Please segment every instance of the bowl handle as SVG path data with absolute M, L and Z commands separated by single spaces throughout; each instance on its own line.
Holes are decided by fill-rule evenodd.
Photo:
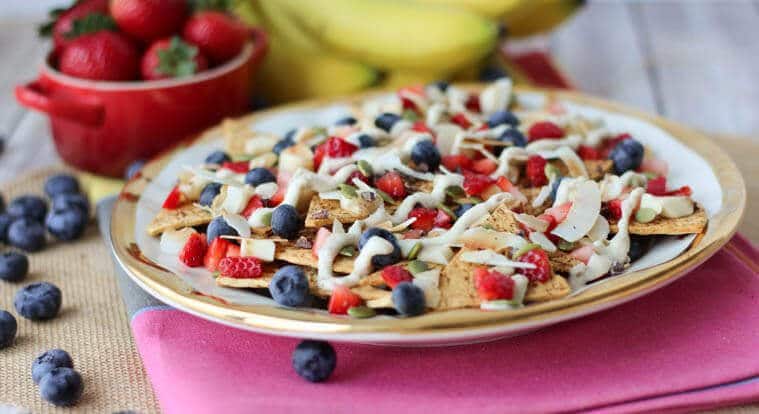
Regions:
M 250 60 L 255 63 L 253 64 L 258 64 L 263 58 L 266 54 L 268 50 L 269 44 L 268 36 L 266 32 L 259 28 L 254 27 L 249 30 L 250 37 L 253 41 L 254 50 Z
M 104 108 L 102 104 L 91 99 L 54 97 L 49 95 L 45 87 L 38 81 L 34 81 L 23 85 L 18 85 L 15 89 L 15 95 L 18 102 L 25 107 L 43 112 L 53 117 L 60 117 L 86 125 L 96 127 L 102 125 L 104 120 Z

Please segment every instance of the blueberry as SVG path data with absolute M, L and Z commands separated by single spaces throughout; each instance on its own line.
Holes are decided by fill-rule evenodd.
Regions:
M 353 125 L 357 123 L 357 121 L 354 117 L 350 116 L 349 116 L 342 118 L 335 122 L 336 127 L 337 126 L 341 126 L 346 125 L 346 126 Z
M 218 216 L 212 220 L 209 224 L 207 228 L 207 239 L 209 244 L 215 239 L 220 236 L 226 235 L 231 236 L 237 236 L 239 235 L 236 230 L 229 225 L 222 216 Z
M 0 349 L 6 348 L 12 344 L 16 335 L 17 331 L 17 322 L 14 316 L 8 312 L 0 309 Z
M 65 367 L 59 367 L 52 370 L 41 379 L 39 384 L 41 397 L 56 406 L 70 406 L 75 404 L 81 397 L 83 390 L 83 384 L 81 375 L 71 368 Z
M 269 285 L 269 291 L 275 301 L 281 305 L 292 307 L 303 306 L 309 304 L 309 280 L 301 268 L 294 265 L 289 265 L 278 269 Z
M 556 199 L 557 192 L 562 180 L 565 178 L 563 177 L 559 177 L 558 179 L 554 180 L 554 181 L 551 188 L 550 198 L 555 201 Z
M 7 239 L 9 244 L 20 249 L 30 252 L 35 252 L 43 249 L 46 245 L 45 230 L 42 224 L 30 218 L 21 218 L 13 221 L 10 225 L 8 229 Z
M 372 265 L 376 268 L 382 268 L 396 263 L 401 260 L 401 252 L 395 236 L 387 230 L 374 227 L 364 231 L 359 240 L 359 252 L 371 238 L 371 237 L 378 236 L 390 242 L 394 248 L 390 254 L 382 255 L 375 255 L 372 259 Z
M 375 142 L 373 138 L 370 135 L 366 134 L 362 134 L 357 137 L 358 143 L 359 141 L 360 148 L 366 148 L 375 146 Z
M 18 218 L 27 217 L 39 222 L 43 221 L 47 212 L 47 203 L 40 197 L 32 195 L 25 195 L 13 199 L 7 208 L 7 213 L 14 218 Z
M 246 174 L 245 179 L 245 183 L 253 186 L 257 186 L 265 183 L 272 182 L 276 182 L 276 176 L 272 172 L 265 168 L 261 167 L 258 167 L 251 170 Z
M 69 354 L 65 351 L 60 349 L 53 349 L 45 352 L 36 357 L 32 365 L 32 375 L 33 381 L 37 384 L 39 384 L 40 380 L 53 369 L 62 367 L 73 368 L 73 361 Z
M 294 143 L 294 140 L 296 133 L 297 135 L 298 129 L 296 128 L 289 130 L 284 136 L 283 138 L 289 141 Z
M 21 280 L 28 274 L 29 266 L 29 262 L 26 255 L 16 252 L 6 252 L 0 255 L 0 279 L 11 282 L 16 282 Z
M 426 171 L 433 171 L 437 170 L 440 164 L 441 160 L 440 152 L 434 143 L 428 140 L 424 140 L 415 144 L 411 152 L 411 158 L 417 166 L 424 167 L 426 166 Z
M 76 194 L 80 192 L 80 188 L 78 180 L 70 174 L 59 174 L 51 176 L 47 179 L 44 186 L 44 190 L 48 197 L 52 198 L 60 194 Z
M 615 175 L 620 175 L 629 170 L 634 170 L 638 168 L 643 160 L 644 152 L 643 145 L 635 139 L 629 138 L 622 141 L 615 146 L 610 153 L 609 157 L 613 162 Z
M 90 213 L 90 206 L 88 198 L 81 194 L 62 194 L 52 198 L 51 210 L 57 210 L 80 209 L 88 218 Z
M 136 177 L 140 172 L 146 163 L 144 160 L 137 160 L 133 162 L 126 168 L 124 176 L 126 180 L 130 180 Z
M 650 236 L 640 236 L 630 235 L 630 248 L 628 254 L 630 261 L 633 262 L 639 259 L 647 253 L 653 245 L 654 237 Z
M 14 220 L 8 214 L 2 213 L 4 214 L 0 214 L 0 243 L 6 243 L 7 241 L 8 230 L 11 224 Z
M 232 161 L 229 155 L 223 151 L 217 150 L 207 156 L 204 162 L 207 164 L 215 164 L 220 165 L 226 162 Z
M 498 139 L 503 142 L 510 142 L 514 146 L 521 147 L 525 147 L 527 144 L 527 140 L 522 132 L 515 128 L 510 128 L 503 132 Z
M 321 382 L 327 379 L 332 373 L 336 367 L 337 359 L 336 353 L 333 347 L 327 342 L 311 340 L 304 340 L 296 348 L 293 354 L 292 361 L 293 367 L 297 374 L 303 378 L 311 382 Z
M 215 197 L 220 193 L 221 189 L 221 184 L 217 183 L 208 183 L 203 189 L 200 195 L 199 204 L 205 206 L 211 206 Z
M 518 126 L 520 122 L 518 118 L 512 112 L 505 110 L 500 110 L 490 115 L 488 119 L 488 125 L 490 128 L 494 128 L 500 125 L 505 124 L 514 127 Z
M 430 85 L 437 87 L 440 91 L 445 92 L 446 92 L 449 86 L 449 83 L 446 81 L 441 80 L 439 81 L 434 82 Z
M 399 115 L 391 113 L 384 113 L 380 115 L 375 119 L 375 126 L 389 133 L 396 122 L 402 119 Z
M 2 194 L 0 194 L 0 213 L 4 213 L 6 208 L 5 198 L 4 198 Z
M 303 226 L 303 223 L 295 208 L 292 206 L 287 204 L 283 204 L 279 206 L 272 212 L 271 223 L 272 230 L 274 234 L 287 239 L 295 239 Z
M 295 145 L 294 139 L 285 137 L 279 141 L 275 144 L 272 150 L 275 154 L 279 155 L 285 149 Z
M 469 203 L 465 203 L 458 206 L 454 211 L 457 216 L 457 217 L 461 217 L 467 211 L 473 207 L 474 207 L 474 204 Z
M 426 305 L 424 293 L 422 289 L 411 282 L 401 282 L 393 288 L 391 298 L 396 309 L 400 314 L 408 316 L 416 316 L 424 313 Z
M 46 219 L 46 225 L 48 232 L 56 238 L 62 241 L 72 241 L 81 238 L 85 231 L 90 218 L 79 208 L 70 208 L 66 209 L 54 210 L 49 213 Z
M 28 285 L 19 290 L 15 296 L 14 303 L 17 312 L 22 316 L 28 319 L 35 320 L 45 320 L 54 318 L 58 313 L 61 307 L 62 299 L 62 295 L 60 289 L 51 283 L 45 282 L 41 282 Z
M 485 82 L 492 82 L 505 77 L 508 77 L 508 73 L 503 69 L 497 66 L 491 66 L 493 65 L 482 68 L 479 74 L 479 80 Z

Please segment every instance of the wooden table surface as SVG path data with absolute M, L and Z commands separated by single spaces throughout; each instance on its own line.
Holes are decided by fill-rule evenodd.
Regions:
M 753 179 L 759 172 L 759 78 L 759 1 L 705 1 L 666 1 L 632 2 L 592 1 L 571 21 L 550 37 L 550 50 L 580 90 L 654 112 L 708 132 L 732 155 L 744 173 L 749 189 L 749 208 L 740 231 L 759 243 L 759 195 L 759 188 Z M 49 46 L 35 37 L 35 22 L 6 20 L 0 22 L 0 132 L 7 138 L 6 149 L 0 156 L 0 181 L 10 179 L 25 171 L 58 162 L 45 120 L 40 114 L 24 110 L 16 104 L 12 92 L 15 85 L 32 79 Z M 754 411 L 749 407 L 729 410 L 733 412 Z

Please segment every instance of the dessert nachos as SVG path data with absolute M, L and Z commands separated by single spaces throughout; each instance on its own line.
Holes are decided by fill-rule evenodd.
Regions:
M 559 101 L 549 99 L 542 109 L 526 109 L 515 100 L 510 79 L 501 78 L 475 93 L 444 83 L 402 88 L 392 99 L 372 100 L 356 105 L 353 115 L 326 126 L 298 126 L 282 136 L 252 131 L 244 121 L 229 120 L 224 123 L 225 150 L 210 154 L 201 165 L 186 166 L 147 231 L 160 239 L 161 248 L 191 267 L 205 266 L 223 287 L 267 289 L 278 303 L 288 306 L 325 306 L 331 313 L 365 317 L 381 312 L 408 315 L 462 308 L 513 309 L 533 303 L 559 299 L 594 281 L 619 274 L 644 254 L 658 236 L 702 233 L 708 223 L 704 209 L 692 201 L 690 187 L 670 188 L 667 182 L 667 164 L 625 131 L 611 131 L 602 121 L 570 113 Z

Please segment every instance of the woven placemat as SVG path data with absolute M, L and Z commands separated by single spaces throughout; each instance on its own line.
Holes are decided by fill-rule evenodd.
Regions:
M 0 351 L 0 404 L 8 404 L 27 409 L 33 413 L 78 412 L 109 413 L 124 410 L 146 413 L 158 412 L 158 406 L 132 339 L 128 319 L 113 274 L 113 265 L 110 254 L 93 222 L 83 240 L 68 244 L 52 242 L 43 252 L 30 255 L 30 275 L 21 283 L 0 282 L 0 308 L 12 312 L 19 322 L 18 335 L 14 346 Z M 71 410 L 58 409 L 42 400 L 30 374 L 32 360 L 39 354 L 51 348 L 62 348 L 71 354 L 76 368 L 83 376 L 85 388 L 81 401 Z M 58 317 L 48 322 L 33 322 L 20 317 L 13 308 L 13 296 L 23 285 L 39 281 L 47 281 L 59 286 L 63 295 L 63 307 Z M 46 169 L 23 177 L 13 182 L 0 186 L 0 192 L 7 198 L 24 193 L 42 194 L 42 186 L 46 176 L 60 170 Z

